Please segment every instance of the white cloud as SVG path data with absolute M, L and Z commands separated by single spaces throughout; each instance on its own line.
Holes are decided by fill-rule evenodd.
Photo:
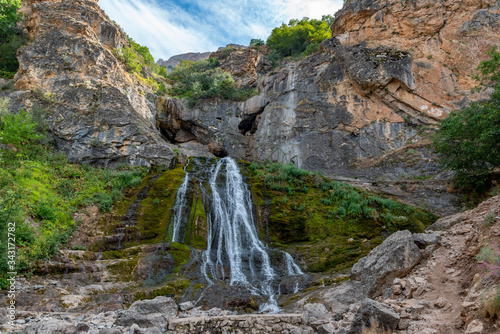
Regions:
M 148 46 L 155 59 L 163 58 L 167 58 L 173 55 L 188 52 L 199 52 L 216 49 L 217 45 L 210 40 L 206 38 L 205 32 L 198 30 L 195 23 L 188 17 L 178 17 L 174 20 L 175 14 L 186 15 L 183 13 L 169 12 L 162 8 L 152 1 L 146 0 L 135 1 L 131 0 L 101 0 L 99 3 L 111 19 L 116 21 L 129 35 L 140 44 Z M 185 19 L 184 24 L 176 24 L 180 19 Z
M 126 32 L 140 44 L 148 46 L 155 59 L 161 58 L 166 59 L 173 55 L 188 52 L 195 52 L 212 51 L 229 43 L 248 44 L 251 38 L 257 38 L 266 39 L 273 28 L 292 18 L 319 18 L 323 15 L 332 14 L 343 6 L 341 0 L 221 0 L 214 1 L 199 0 L 100 0 L 99 4 L 111 18 L 120 24 Z

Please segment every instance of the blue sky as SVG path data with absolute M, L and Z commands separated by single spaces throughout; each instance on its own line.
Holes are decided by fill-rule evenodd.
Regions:
M 333 14 L 342 6 L 343 0 L 221 0 L 214 1 L 199 0 L 99 0 L 99 4 L 112 20 L 116 21 L 130 36 L 140 44 L 148 46 L 155 59 L 167 59 L 173 55 L 190 52 L 214 51 L 219 47 L 232 43 L 248 45 L 251 38 L 259 38 L 266 40 L 273 28 L 292 18 L 321 18 L 322 15 Z

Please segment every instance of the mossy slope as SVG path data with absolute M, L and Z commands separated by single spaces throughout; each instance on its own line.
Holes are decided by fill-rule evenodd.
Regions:
M 338 270 L 348 267 L 382 241 L 384 237 L 398 230 L 408 229 L 413 232 L 422 232 L 424 228 L 436 220 L 436 216 L 416 207 L 397 202 L 391 199 L 383 198 L 362 189 L 330 180 L 320 175 L 301 170 L 295 166 L 272 163 L 263 164 L 254 163 L 247 165 L 248 172 L 263 238 L 268 240 L 272 246 L 280 247 L 297 255 L 308 271 L 319 272 L 330 270 Z

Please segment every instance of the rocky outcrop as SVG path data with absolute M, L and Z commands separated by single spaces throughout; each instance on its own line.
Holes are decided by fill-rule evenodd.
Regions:
M 27 108 L 37 105 L 48 110 L 51 130 L 56 139 L 58 149 L 67 153 L 70 161 L 108 165 L 123 163 L 147 166 L 156 163 L 168 163 L 173 155 L 168 145 L 162 138 L 155 124 L 156 108 L 150 100 L 156 99 L 151 89 L 143 80 L 126 72 L 124 64 L 113 55 L 112 50 L 129 45 L 126 36 L 104 13 L 94 1 L 71 0 L 67 1 L 23 1 L 23 11 L 26 16 L 25 24 L 32 42 L 18 51 L 20 68 L 15 78 L 15 87 L 23 92 L 12 96 L 12 109 Z
M 269 160 L 295 164 L 302 168 L 321 172 L 330 177 L 347 181 L 422 205 L 426 205 L 444 215 L 457 212 L 458 197 L 448 191 L 446 183 L 450 175 L 442 172 L 437 163 L 438 157 L 430 151 L 429 130 L 450 112 L 464 105 L 469 101 L 487 96 L 471 94 L 470 90 L 476 84 L 472 77 L 479 62 L 486 59 L 485 51 L 500 43 L 500 26 L 495 19 L 499 14 L 498 2 L 492 1 L 473 2 L 441 1 L 437 5 L 426 0 L 396 2 L 349 0 L 338 14 L 332 28 L 333 38 L 324 42 L 319 52 L 297 63 L 288 63 L 266 73 L 267 67 L 258 65 L 258 52 L 250 48 L 229 52 L 225 48 L 213 54 L 220 59 L 223 68 L 229 71 L 242 86 L 253 85 L 258 76 L 259 104 L 250 114 L 245 103 L 206 101 L 185 113 L 187 122 L 195 119 L 196 127 L 210 129 L 215 142 L 229 155 L 250 160 Z
M 200 60 L 204 60 L 209 58 L 212 52 L 191 52 L 172 56 L 168 60 L 158 59 L 157 64 L 166 68 L 168 74 L 182 61 L 191 61 L 195 62 Z
M 412 269 L 422 258 L 420 251 L 415 243 L 411 232 L 407 231 L 400 231 L 393 234 L 380 245 L 376 247 L 365 257 L 359 260 L 353 267 L 351 271 L 351 278 L 362 282 L 364 288 L 370 297 L 375 297 L 382 294 L 386 288 L 390 286 L 395 278 L 402 277 Z
M 258 79 L 263 75 L 272 69 L 272 64 L 257 48 L 249 47 L 242 47 L 236 48 L 228 46 L 227 48 L 223 48 L 211 54 L 210 58 L 214 57 L 218 59 L 221 65 L 221 69 L 225 70 L 231 74 L 235 80 L 235 83 L 238 88 L 253 88 L 257 86 Z
M 358 334 L 371 333 L 376 334 L 392 333 L 396 330 L 401 317 L 392 309 L 383 304 L 377 302 L 367 298 L 361 305 L 354 318 L 349 334 Z

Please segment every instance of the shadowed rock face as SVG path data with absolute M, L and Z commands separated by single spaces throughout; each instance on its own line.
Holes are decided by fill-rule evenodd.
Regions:
M 149 100 L 154 98 L 151 88 L 126 72 L 124 66 L 112 53 L 112 49 L 129 46 L 125 35 L 102 11 L 95 1 L 71 1 L 23 1 L 23 10 L 27 17 L 26 26 L 32 42 L 18 52 L 20 69 L 16 76 L 16 88 L 33 92 L 19 95 L 20 104 L 26 106 L 37 104 L 50 110 L 50 125 L 60 150 L 67 152 L 71 161 L 91 163 L 92 162 L 107 165 L 125 162 L 135 165 L 148 165 L 159 162 L 168 163 L 173 155 L 169 147 L 161 137 L 155 125 L 156 108 Z

